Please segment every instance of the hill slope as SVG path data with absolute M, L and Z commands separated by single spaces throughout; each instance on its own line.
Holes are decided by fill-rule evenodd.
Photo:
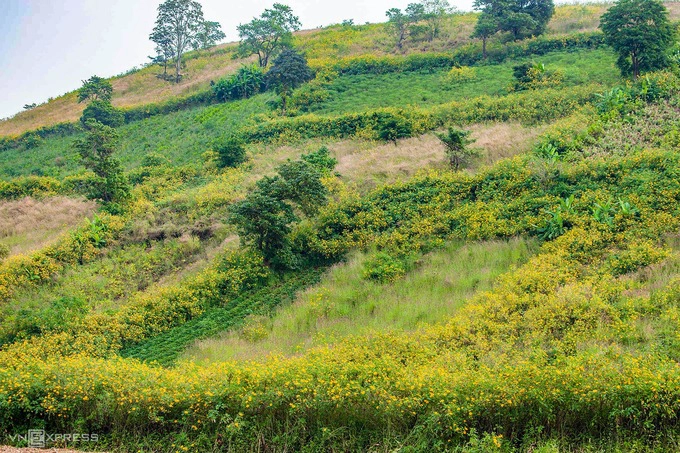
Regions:
M 176 84 L 169 83 L 157 77 L 159 67 L 148 67 L 110 79 L 114 88 L 113 105 L 124 108 L 165 101 L 180 96 L 186 96 L 207 88 L 210 82 L 233 72 L 243 64 L 252 62 L 252 59 L 235 59 L 235 44 L 224 44 L 207 51 L 187 53 L 183 82 Z M 349 27 L 335 26 L 328 28 L 299 32 L 294 44 L 307 53 L 309 60 L 362 55 L 394 54 L 396 50 L 382 23 Z M 69 92 L 29 111 L 22 112 L 7 120 L 0 121 L 0 136 L 16 136 L 27 131 L 64 122 L 73 122 L 79 118 L 85 105 L 76 103 L 75 92 Z M 548 29 L 549 34 L 558 36 L 569 33 L 595 31 L 599 22 L 598 18 L 607 8 L 607 4 L 590 4 L 582 6 L 568 5 L 558 6 Z M 431 42 L 414 45 L 407 42 L 404 49 L 406 54 L 426 51 L 441 52 L 450 50 L 470 42 L 470 36 L 476 17 L 473 13 L 451 17 L 443 26 L 442 37 Z M 680 3 L 671 2 L 666 4 L 673 19 L 680 18 Z
M 559 7 L 550 36 L 507 45 L 495 42 L 491 59 L 481 63 L 478 44 L 466 45 L 474 15 L 452 17 L 444 39 L 407 48 L 407 55 L 393 55 L 380 25 L 328 28 L 296 36 L 321 76 L 294 91 L 288 115 L 281 115 L 276 93 L 266 92 L 236 101 L 204 103 L 136 118 L 116 129 L 121 138 L 115 151 L 131 194 L 112 203 L 86 201 L 98 180 L 84 168 L 72 144 L 85 133 L 76 129 L 4 143 L 0 156 L 0 214 L 11 218 L 0 230 L 0 442 L 19 444 L 11 435 L 41 426 L 49 432 L 91 432 L 101 436 L 96 449 L 119 451 L 676 451 L 680 392 L 679 292 L 680 266 L 680 76 L 669 69 L 634 82 L 622 79 L 614 66 L 615 55 L 592 32 L 605 5 Z M 229 46 L 190 59 L 191 75 L 168 97 L 203 89 L 209 73 L 232 64 Z M 438 134 L 450 127 L 468 129 L 476 155 L 454 172 Z M 281 226 L 276 254 L 263 256 L 232 209 L 250 201 L 251 226 Z M 128 83 L 115 102 L 161 97 L 152 68 L 116 80 Z M 534 61 L 559 75 L 541 87 L 515 86 L 512 66 Z M 243 138 L 247 162 L 224 168 L 215 149 L 231 134 Z M 462 78 L 453 67 L 451 47 L 470 64 Z

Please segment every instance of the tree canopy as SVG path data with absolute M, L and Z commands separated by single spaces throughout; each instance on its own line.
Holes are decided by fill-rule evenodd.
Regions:
M 554 12 L 554 4 L 553 0 L 475 0 L 474 4 L 474 8 L 481 11 L 489 17 L 494 18 L 498 25 L 498 30 L 512 33 L 514 40 L 523 39 L 530 36 L 537 36 L 543 34 Z
M 299 30 L 301 25 L 298 17 L 294 15 L 290 7 L 276 2 L 271 9 L 266 9 L 260 17 L 254 18 L 251 22 L 239 25 L 237 29 L 241 40 L 239 47 L 239 53 L 243 56 L 258 54 L 258 62 L 261 67 L 266 67 L 273 56 L 283 48 L 289 46 L 293 32 Z
M 94 75 L 88 79 L 82 81 L 83 85 L 78 91 L 78 102 L 81 103 L 85 101 L 93 101 L 97 100 L 101 101 L 110 102 L 111 98 L 112 98 L 113 88 L 110 82 L 103 78 Z
M 307 63 L 305 57 L 296 51 L 291 49 L 285 49 L 277 56 L 272 67 L 266 75 L 267 85 L 275 89 L 282 96 L 282 110 L 285 114 L 286 106 L 286 100 L 294 89 L 313 78 L 313 74 Z
M 619 55 L 617 63 L 623 75 L 632 75 L 636 78 L 643 72 L 663 68 L 667 63 L 667 52 L 674 40 L 675 31 L 668 17 L 668 12 L 662 2 L 658 0 L 620 0 L 602 16 L 600 26 L 605 36 L 605 40 Z
M 210 47 L 225 37 L 218 22 L 205 21 L 201 5 L 197 1 L 189 0 L 165 0 L 158 8 L 158 13 L 154 29 L 149 37 L 157 46 L 157 59 L 165 64 L 169 58 L 173 58 L 175 63 L 175 81 L 179 82 L 181 78 L 182 56 L 190 48 L 196 49 Z

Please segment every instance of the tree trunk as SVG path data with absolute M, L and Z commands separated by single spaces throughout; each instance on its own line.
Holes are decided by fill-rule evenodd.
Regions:
M 637 80 L 639 76 L 640 69 L 639 68 L 639 60 L 636 52 L 632 52 L 631 57 L 633 68 L 633 76 L 634 80 Z
M 487 58 L 487 37 L 483 37 L 482 41 L 483 43 L 483 59 L 486 60 Z
M 287 95 L 284 93 L 282 93 L 282 116 L 285 116 L 286 110 L 287 99 Z
M 176 83 L 178 83 L 180 82 L 181 74 L 180 76 L 181 68 L 181 57 L 179 54 L 176 61 Z

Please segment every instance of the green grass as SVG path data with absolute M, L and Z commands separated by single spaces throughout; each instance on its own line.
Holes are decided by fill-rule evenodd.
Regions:
M 507 241 L 498 241 L 466 244 L 453 243 L 426 256 L 417 268 L 404 278 L 388 285 L 362 279 L 362 266 L 369 255 L 357 253 L 346 263 L 335 266 L 324 277 L 321 283 L 305 292 L 294 304 L 280 309 L 272 319 L 266 316 L 251 316 L 241 330 L 227 332 L 218 337 L 199 342 L 186 352 L 185 357 L 200 362 L 221 361 L 235 359 L 261 359 L 273 353 L 294 354 L 316 345 L 332 343 L 351 335 L 368 335 L 372 332 L 413 330 L 422 326 L 443 323 L 476 292 L 490 289 L 497 276 L 522 263 L 536 251 L 537 243 L 528 240 L 515 239 Z
M 228 306 L 212 308 L 201 316 L 188 321 L 180 326 L 122 351 L 122 356 L 158 363 L 167 366 L 175 362 L 189 345 L 198 339 L 205 338 L 226 330 L 230 330 L 243 324 L 245 318 L 256 314 L 263 315 L 269 314 L 279 305 L 290 303 L 295 297 L 297 292 L 317 282 L 322 272 L 317 269 L 308 269 L 285 276 L 280 280 L 252 293 L 245 294 L 229 302 Z
M 117 155 L 126 170 L 139 166 L 145 155 L 152 152 L 164 155 L 174 166 L 200 161 L 201 154 L 209 149 L 215 139 L 233 132 L 250 121 L 255 114 L 269 112 L 266 102 L 272 98 L 272 94 L 263 94 L 247 100 L 198 108 L 150 118 L 123 126 L 118 129 L 120 136 L 120 145 Z M 82 170 L 73 143 L 78 136 L 49 138 L 36 148 L 29 150 L 21 149 L 11 150 L 0 153 L 0 178 L 9 178 L 20 175 L 39 174 L 62 177 Z
M 476 79 L 453 84 L 446 80 L 447 69 L 430 73 L 394 73 L 378 75 L 353 75 L 338 77 L 329 88 L 331 99 L 316 107 L 315 112 L 321 114 L 333 114 L 346 113 L 382 107 L 432 106 L 452 101 L 472 98 L 484 95 L 499 96 L 508 94 L 508 89 L 513 83 L 513 66 L 523 62 L 534 61 L 542 63 L 550 70 L 561 70 L 566 75 L 562 86 L 573 86 L 596 82 L 609 86 L 619 82 L 620 78 L 613 52 L 603 49 L 572 52 L 556 52 L 532 59 L 528 58 L 509 61 L 504 64 L 474 67 Z

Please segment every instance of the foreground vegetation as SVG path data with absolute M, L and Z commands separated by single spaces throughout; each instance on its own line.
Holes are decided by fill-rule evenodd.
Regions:
M 108 447 L 217 450 L 282 449 L 445 449 L 454 445 L 466 449 L 556 448 L 560 445 L 592 445 L 596 448 L 643 448 L 635 439 L 648 438 L 645 449 L 674 447 L 678 395 L 676 315 L 678 158 L 669 148 L 676 140 L 678 120 L 668 121 L 677 107 L 679 83 L 672 74 L 660 73 L 616 94 L 605 93 L 596 112 L 588 108 L 551 126 L 533 152 L 507 160 L 474 174 L 433 172 L 361 195 L 329 178 L 327 182 L 334 200 L 317 215 L 296 225 L 291 236 L 293 251 L 304 251 L 308 259 L 300 269 L 277 275 L 266 268 L 260 255 L 245 251 L 226 251 L 178 283 L 140 293 L 118 309 L 100 313 L 92 311 L 33 333 L 19 328 L 0 354 L 1 422 L 7 433 L 39 425 L 51 430 L 83 430 L 102 433 Z M 219 307 L 238 309 L 242 332 L 258 333 L 251 321 L 267 314 L 282 301 L 262 299 L 291 278 L 335 261 L 356 247 L 368 254 L 360 272 L 380 291 L 421 265 L 418 258 L 453 241 L 507 238 L 532 235 L 544 241 L 534 256 L 456 309 L 447 321 L 407 333 L 396 330 L 341 340 L 292 358 L 276 357 L 253 363 L 218 363 L 201 366 L 182 361 L 169 369 L 118 355 L 172 361 L 194 339 L 218 333 L 208 320 Z M 177 329 L 192 318 L 201 329 L 198 337 Z M 126 233 L 105 217 L 112 239 Z M 28 280 L 14 283 L 15 290 L 37 284 Z M 108 246 L 92 241 L 93 253 Z

